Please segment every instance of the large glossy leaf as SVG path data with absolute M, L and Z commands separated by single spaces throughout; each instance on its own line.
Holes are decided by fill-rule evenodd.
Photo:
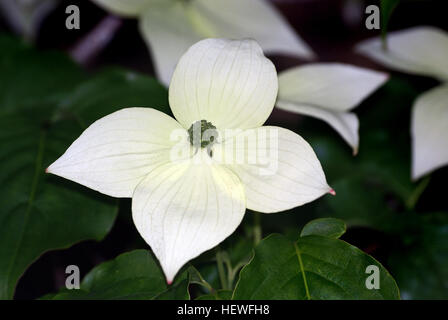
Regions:
M 153 106 L 168 113 L 167 92 L 154 79 L 130 72 L 118 70 L 108 71 L 86 81 L 82 73 L 62 54 L 37 52 L 9 38 L 0 37 L 0 137 L 0 157 L 1 161 L 0 182 L 0 278 L 0 299 L 12 298 L 16 283 L 28 266 L 46 251 L 68 247 L 80 241 L 90 239 L 101 240 L 112 227 L 117 211 L 116 201 L 68 181 L 45 174 L 45 168 L 62 154 L 87 126 L 97 119 L 122 107 L 139 106 Z
M 79 186 L 45 174 L 45 167 L 62 153 L 80 131 L 80 126 L 72 121 L 62 121 L 51 125 L 41 118 L 42 114 L 35 114 L 31 109 L 26 112 L 5 114 L 0 117 L 0 145 L 0 157 L 2 161 L 2 169 L 0 173 L 0 250 L 0 298 L 11 298 L 17 281 L 26 268 L 43 253 L 51 249 L 64 248 L 82 240 L 91 239 L 101 240 L 111 228 L 117 212 L 114 202 Z M 47 108 L 44 113 L 51 114 L 51 110 Z
M 256 247 L 253 259 L 241 272 L 239 281 L 235 289 L 233 299 L 338 299 L 399 299 L 399 294 L 398 288 L 394 280 L 384 267 L 376 260 L 355 247 L 343 241 L 321 236 L 304 236 L 294 242 L 281 235 L 274 234 L 266 238 Z M 366 289 L 366 279 L 370 275 L 366 273 L 366 268 L 371 265 L 379 267 L 380 289 Z
M 137 250 L 125 253 L 110 261 L 101 264 L 97 266 L 86 275 L 82 281 L 80 290 L 71 290 L 63 289 L 60 293 L 43 297 L 43 299 L 63 300 L 70 299 L 80 299 L 87 300 L 92 299 L 99 300 L 113 299 L 150 300 L 180 300 L 189 299 L 188 287 L 189 281 L 187 272 L 178 275 L 174 283 L 169 286 L 166 283 L 165 278 L 155 258 L 146 250 Z

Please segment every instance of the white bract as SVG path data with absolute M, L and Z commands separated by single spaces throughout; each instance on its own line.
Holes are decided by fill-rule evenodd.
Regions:
M 313 57 L 313 53 L 309 48 L 297 35 L 281 15 L 266 0 L 125 0 L 92 0 L 106 9 L 121 16 L 138 18 L 141 33 L 151 50 L 157 74 L 159 80 L 168 85 L 177 62 L 183 53 L 194 43 L 205 38 L 227 38 L 232 39 L 251 38 L 256 40 L 266 52 L 289 54 L 308 59 Z
M 414 102 L 411 121 L 412 149 L 412 179 L 417 179 L 443 166 L 448 164 L 448 141 L 447 137 L 448 127 L 448 34 L 444 31 L 430 26 L 423 26 L 389 33 L 387 39 L 387 46 L 384 50 L 380 37 L 364 41 L 357 46 L 357 51 L 388 67 L 407 73 L 433 77 L 445 83 L 423 94 Z
M 34 40 L 39 31 L 41 25 L 45 17 L 49 14 L 56 8 L 58 4 L 56 0 L 18 0 L 14 1 L 6 0 L 0 0 L 0 9 L 2 18 L 11 27 L 13 31 L 23 36 L 28 40 Z
M 369 95 L 384 83 L 388 78 L 387 74 L 345 64 L 335 63 L 316 63 L 289 69 L 279 74 L 279 95 L 277 103 L 277 108 L 301 114 L 311 116 L 325 121 L 333 127 L 353 149 L 353 154 L 357 153 L 359 145 L 359 137 L 358 133 L 359 123 L 357 116 L 350 111 Z
M 277 97 L 278 81 L 275 67 L 264 55 L 259 45 L 253 40 L 235 41 L 220 39 L 207 39 L 194 44 L 181 58 L 175 70 L 169 89 L 169 103 L 176 120 L 158 111 L 148 108 L 129 108 L 118 111 L 100 119 L 87 128 L 59 159 L 46 170 L 113 197 L 132 197 L 133 219 L 138 230 L 157 256 L 169 283 L 186 262 L 218 244 L 231 234 L 241 222 L 246 208 L 267 213 L 282 211 L 310 202 L 326 193 L 334 193 L 327 183 L 320 163 L 309 144 L 297 134 L 283 128 L 262 126 L 272 112 Z M 192 142 L 191 128 L 203 122 L 220 134 L 203 148 Z M 263 171 L 265 163 L 276 164 Z M 244 161 L 246 155 L 255 159 Z

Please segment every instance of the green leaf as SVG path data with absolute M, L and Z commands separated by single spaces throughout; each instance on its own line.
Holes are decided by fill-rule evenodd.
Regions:
M 201 286 L 210 292 L 211 292 L 214 290 L 209 283 L 205 280 L 201 274 L 194 266 L 190 265 L 190 266 L 188 269 L 189 279 L 189 283 L 192 284 L 196 284 Z
M 119 68 L 109 68 L 97 74 L 92 78 L 84 82 L 72 90 L 71 94 L 59 104 L 59 116 L 70 115 L 79 120 L 84 127 L 104 116 L 123 108 L 134 107 L 149 107 L 158 110 L 167 114 L 171 114 L 168 101 L 168 92 L 158 81 L 153 78 L 131 71 Z
M 2 169 L 0 173 L 0 204 L 0 268 L 0 299 L 12 298 L 16 282 L 29 265 L 43 253 L 51 249 L 66 248 L 80 241 L 90 239 L 100 240 L 111 230 L 117 211 L 116 202 L 80 186 L 44 173 L 46 166 L 59 156 L 80 132 L 79 126 L 69 121 L 46 127 L 35 119 L 39 118 L 30 111 L 25 114 L 15 113 L 0 116 L 0 146 L 0 158 L 2 162 Z
M 346 226 L 343 220 L 332 218 L 322 218 L 316 219 L 311 221 L 305 225 L 301 232 L 300 236 L 302 237 L 310 235 L 314 235 L 337 239 L 341 236 L 346 232 Z
M 299 238 L 295 243 L 283 236 L 274 234 L 262 240 L 255 250 L 255 254 L 251 262 L 241 271 L 239 280 L 235 289 L 233 299 L 372 299 L 399 299 L 399 291 L 394 280 L 382 265 L 373 258 L 356 248 L 343 241 L 320 236 L 307 236 Z M 365 283 L 368 276 L 366 269 L 370 264 L 378 267 L 380 271 L 380 289 L 367 289 Z
M 136 250 L 122 254 L 113 260 L 103 263 L 97 266 L 86 275 L 82 281 L 80 290 L 70 290 L 64 289 L 59 293 L 55 295 L 46 295 L 43 299 L 63 300 L 74 299 L 116 300 L 121 299 L 144 300 L 164 300 L 168 299 L 177 300 L 182 300 L 189 299 L 188 286 L 188 273 L 185 272 L 177 276 L 173 284 L 169 286 L 166 283 L 164 275 L 155 258 L 146 250 Z
M 68 56 L 55 51 L 40 52 L 13 38 L 5 35 L 0 35 L 0 110 L 5 111 L 18 110 L 26 107 L 31 108 L 36 108 L 42 105 L 56 104 L 67 94 L 69 94 L 78 83 L 87 77 L 84 73 Z
M 0 37 L 0 149 L 1 170 L 0 175 L 0 269 L 0 299 L 12 298 L 17 281 L 32 262 L 45 252 L 50 250 L 66 248 L 80 241 L 91 239 L 100 240 L 110 231 L 117 213 L 117 201 L 87 189 L 67 180 L 45 174 L 45 168 L 63 154 L 73 141 L 94 121 L 122 107 L 139 106 L 154 106 L 164 111 L 168 110 L 167 91 L 154 79 L 128 71 L 120 70 L 108 70 L 86 81 L 81 73 L 65 55 L 61 54 L 36 51 L 10 38 Z
M 64 95 L 58 90 L 77 81 L 70 78 L 73 65 L 63 58 L 56 58 L 55 54 L 34 56 L 32 51 L 17 49 L 18 54 L 8 57 L 7 62 L 2 56 L 0 74 L 4 82 L 8 81 L 6 87 L 1 86 L 0 99 L 1 103 L 0 132 L 0 158 L 2 162 L 2 169 L 0 173 L 0 246 L 0 299 L 12 298 L 16 283 L 27 267 L 43 253 L 51 249 L 66 248 L 80 241 L 90 239 L 100 240 L 111 230 L 117 211 L 115 202 L 79 186 L 44 174 L 46 166 L 60 156 L 82 130 L 74 121 L 62 121 L 51 123 L 58 99 Z M 53 64 L 50 69 L 46 68 L 51 59 Z M 13 66 L 15 72 L 8 73 Z M 63 86 L 53 85 L 64 82 Z

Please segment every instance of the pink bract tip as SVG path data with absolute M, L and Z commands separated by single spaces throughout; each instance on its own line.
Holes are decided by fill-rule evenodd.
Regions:
M 331 189 L 329 192 L 331 195 L 336 196 L 336 193 L 334 189 Z

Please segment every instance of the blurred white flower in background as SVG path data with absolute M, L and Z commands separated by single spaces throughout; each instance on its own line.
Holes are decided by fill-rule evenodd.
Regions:
M 358 52 L 386 66 L 401 72 L 424 76 L 433 77 L 444 83 L 418 97 L 413 106 L 411 122 L 412 148 L 412 178 L 417 179 L 439 168 L 448 164 L 448 34 L 444 31 L 434 27 L 426 26 L 421 26 L 394 32 L 389 32 L 387 38 L 387 45 L 385 49 L 380 37 L 363 41 L 355 48 Z
M 0 14 L 12 29 L 14 32 L 23 36 L 28 40 L 33 41 L 38 33 L 40 25 L 44 19 L 52 10 L 56 8 L 58 1 L 54 0 L 0 0 Z
M 312 201 L 327 193 L 335 194 L 328 185 L 320 163 L 310 145 L 296 133 L 283 128 L 262 126 L 273 110 L 278 90 L 278 81 L 275 67 L 264 55 L 259 45 L 253 40 L 206 39 L 193 45 L 182 57 L 177 65 L 169 89 L 169 103 L 176 120 L 152 108 L 129 108 L 118 111 L 100 119 L 87 128 L 59 159 L 49 166 L 48 171 L 113 197 L 132 197 L 133 219 L 138 230 L 157 256 L 169 283 L 185 263 L 218 244 L 234 232 L 243 219 L 246 208 L 265 213 L 284 211 Z M 192 142 L 191 127 L 200 121 L 202 134 L 202 120 L 220 133 L 230 130 L 235 134 L 223 136 L 212 145 L 198 145 Z M 264 159 L 271 157 L 277 162 L 275 171 L 263 176 L 264 161 L 222 162 L 228 152 L 235 150 L 242 155 L 251 154 Z M 266 141 L 257 139 L 255 144 L 238 145 L 238 139 L 254 132 L 257 138 L 265 138 L 268 131 L 276 131 L 275 149 L 273 154 L 266 154 Z M 173 159 L 172 150 L 186 150 L 187 157 Z M 173 133 L 179 133 L 183 139 L 173 141 Z
M 106 9 L 123 16 L 139 18 L 141 32 L 152 51 L 158 77 L 163 83 L 168 84 L 178 58 L 191 44 L 203 38 L 212 37 L 221 37 L 238 39 L 252 38 L 259 42 L 264 51 L 289 54 L 304 58 L 313 58 L 314 54 L 282 17 L 267 1 L 261 0 L 141 0 L 124 1 L 116 0 L 92 0 Z M 330 124 L 352 148 L 355 155 L 358 151 L 359 143 L 358 129 L 359 125 L 357 116 L 350 111 L 388 79 L 386 74 L 343 64 L 330 64 L 326 63 L 303 66 L 282 72 L 279 78 L 279 99 L 277 107 L 288 111 L 321 119 Z
M 301 40 L 283 17 L 268 1 L 261 0 L 127 0 L 91 0 L 99 5 L 117 15 L 138 18 L 141 33 L 151 50 L 158 79 L 166 85 L 168 85 L 177 62 L 183 53 L 194 43 L 205 38 L 222 38 L 237 39 L 250 38 L 256 40 L 266 53 L 279 53 L 291 55 L 307 59 L 313 58 L 314 54 L 305 42 Z
M 357 155 L 359 144 L 359 121 L 356 115 L 349 111 L 356 107 L 364 99 L 387 81 L 388 75 L 384 73 L 374 71 L 350 65 L 337 63 L 314 63 L 286 70 L 279 75 L 279 92 L 277 108 L 320 119 L 331 125 L 353 149 L 353 154 Z

